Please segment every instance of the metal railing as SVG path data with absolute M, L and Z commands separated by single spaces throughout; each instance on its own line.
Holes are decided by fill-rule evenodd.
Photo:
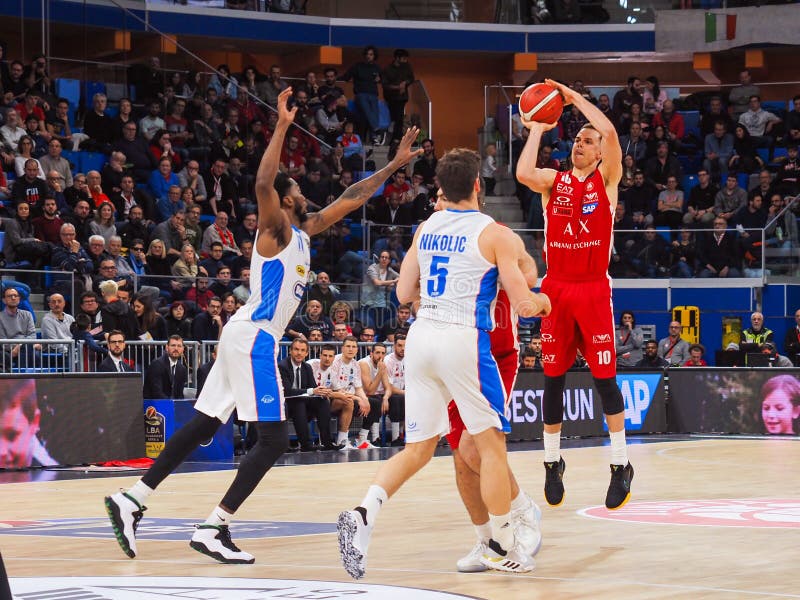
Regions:
M 69 339 L 29 339 L 0 339 L 0 373 L 47 373 L 70 372 L 76 370 L 76 341 Z
M 0 268 L 0 277 L 7 285 L 15 282 L 26 286 L 28 294 L 43 290 L 61 293 L 68 302 L 75 297 L 76 285 L 76 278 L 83 278 L 72 271 L 23 269 L 17 268 Z M 82 282 L 76 289 L 82 292 Z

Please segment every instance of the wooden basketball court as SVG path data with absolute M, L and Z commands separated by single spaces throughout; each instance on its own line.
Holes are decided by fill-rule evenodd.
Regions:
M 451 458 L 439 456 L 383 508 L 372 541 L 365 583 L 417 588 L 486 599 L 573 598 L 800 598 L 800 439 L 693 439 L 630 445 L 630 458 L 636 469 L 631 503 L 613 515 L 627 520 L 609 520 L 602 505 L 608 480 L 607 446 L 564 449 L 566 498 L 561 508 L 544 507 L 541 491 L 543 478 L 542 451 L 511 452 L 509 459 L 522 485 L 542 507 L 544 540 L 535 571 L 525 576 L 499 573 L 458 574 L 454 562 L 472 547 L 475 536 L 456 493 Z M 14 528 L 40 524 L 43 520 L 105 518 L 102 496 L 132 484 L 136 477 L 95 478 L 0 485 L 0 545 L 14 592 L 17 578 L 84 576 L 133 577 L 186 577 L 308 580 L 353 583 L 340 566 L 335 533 L 250 539 L 231 528 L 234 542 L 257 557 L 254 566 L 221 565 L 189 549 L 190 528 L 173 532 L 180 541 L 139 540 L 138 557 L 132 561 L 121 553 L 106 522 L 106 537 L 64 537 L 65 532 L 79 536 L 84 525 L 52 524 L 27 535 L 14 535 Z M 360 502 L 378 462 L 275 467 L 237 514 L 238 521 L 284 521 L 334 524 L 339 512 Z M 140 531 L 146 531 L 151 518 L 177 518 L 202 522 L 233 478 L 229 470 L 172 475 L 150 500 Z M 359 585 L 347 586 L 353 592 L 261 595 L 244 591 L 229 596 L 186 592 L 181 598 L 377 598 L 386 596 L 358 594 Z M 64 596 L 15 592 L 22 598 L 68 598 Z M 401 596 L 410 600 L 424 593 L 406 589 Z M 74 598 L 122 598 L 98 593 Z

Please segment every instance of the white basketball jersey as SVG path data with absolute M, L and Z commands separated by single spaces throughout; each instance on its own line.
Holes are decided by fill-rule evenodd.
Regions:
M 395 389 L 405 390 L 405 381 L 404 360 L 398 358 L 394 352 L 384 357 L 384 362 L 390 382 Z
M 292 236 L 286 247 L 272 258 L 262 257 L 257 250 L 257 235 L 251 260 L 250 284 L 251 294 L 246 304 L 237 311 L 231 319 L 235 321 L 244 320 L 250 321 L 272 334 L 275 339 L 281 339 L 303 296 L 307 282 L 310 265 L 309 237 L 304 231 L 292 226 Z
M 341 354 L 338 354 L 335 358 L 331 367 L 333 374 L 332 389 L 336 391 L 343 391 L 347 393 L 355 393 L 356 388 L 362 388 L 361 373 L 358 361 L 354 358 L 349 363 L 345 363 Z
M 421 227 L 422 231 L 417 240 L 418 259 L 420 271 L 420 304 L 417 317 L 449 324 L 456 324 L 491 331 L 494 327 L 494 307 L 498 289 L 498 269 L 482 256 L 478 244 L 478 239 L 483 230 L 495 220 L 476 210 L 462 210 L 446 209 L 433 214 Z
M 306 362 L 311 365 L 314 375 L 315 381 L 318 387 L 332 388 L 333 377 L 334 373 L 332 364 L 326 369 L 322 369 L 320 365 L 320 359 L 311 359 Z
M 363 364 L 367 365 L 370 373 L 371 379 L 374 381 L 378 375 L 378 367 L 374 365 L 371 356 L 368 355 L 358 361 L 359 364 Z M 373 395 L 381 395 L 385 390 L 382 381 L 378 383 L 378 385 Z

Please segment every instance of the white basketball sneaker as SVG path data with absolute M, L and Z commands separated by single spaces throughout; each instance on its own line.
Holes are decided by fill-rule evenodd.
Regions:
M 525 497 L 528 502 L 528 506 L 513 512 L 511 516 L 514 528 L 515 538 L 517 543 L 521 550 L 532 557 L 536 555 L 540 550 L 542 541 L 541 524 L 541 509 L 530 497 L 527 493 L 523 492 Z
M 190 547 L 222 563 L 231 564 L 254 564 L 254 556 L 239 549 L 232 541 L 228 525 L 210 525 L 205 523 L 197 525 L 190 543 Z
M 535 565 L 533 558 L 522 550 L 517 543 L 509 551 L 504 551 L 496 541 L 490 540 L 489 544 L 485 546 L 485 550 L 481 557 L 481 562 L 488 568 L 501 571 L 512 572 L 528 572 L 534 569 Z
M 481 572 L 488 570 L 488 567 L 481 562 L 481 558 L 486 550 L 486 545 L 482 540 L 478 540 L 475 545 L 469 553 L 457 561 L 457 568 L 458 572 L 466 573 Z
M 135 534 L 146 507 L 142 506 L 130 496 L 122 491 L 104 498 L 105 506 L 116 538 L 123 551 L 130 558 L 135 558 L 137 550 Z
M 342 512 L 339 516 L 337 524 L 339 549 L 343 565 L 348 574 L 355 579 L 361 579 L 365 574 L 367 553 L 373 526 L 366 523 L 366 510 L 362 507 L 357 507 L 356 509 Z

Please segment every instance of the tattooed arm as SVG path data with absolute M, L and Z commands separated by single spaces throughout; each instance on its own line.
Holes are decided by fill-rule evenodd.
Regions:
M 423 150 L 411 150 L 412 143 L 416 140 L 418 129 L 412 126 L 406 133 L 401 142 L 395 157 L 386 166 L 369 177 L 348 187 L 339 198 L 319 212 L 310 214 L 301 227 L 309 236 L 324 231 L 354 210 L 358 209 L 373 196 L 384 182 L 398 169 L 420 154 Z

